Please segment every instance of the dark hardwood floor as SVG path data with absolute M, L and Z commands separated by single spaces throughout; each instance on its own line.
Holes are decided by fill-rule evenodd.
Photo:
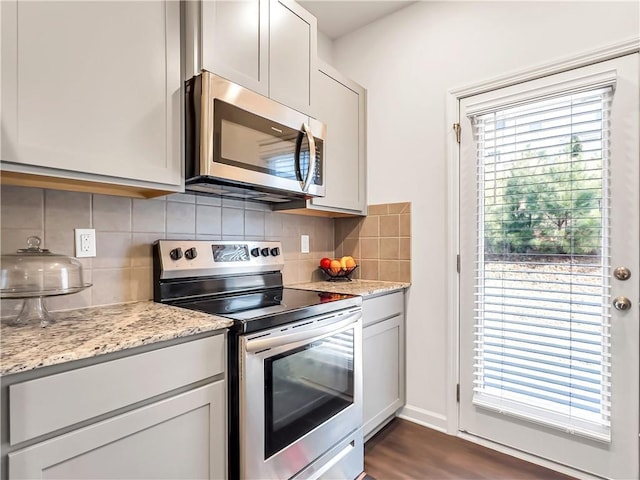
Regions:
M 365 472 L 377 480 L 404 479 L 476 479 L 509 480 L 515 479 L 568 480 L 573 478 L 458 438 L 413 423 L 402 419 L 397 418 L 365 444 Z

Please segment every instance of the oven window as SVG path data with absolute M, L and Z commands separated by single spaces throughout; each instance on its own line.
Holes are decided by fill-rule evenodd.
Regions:
M 265 459 L 281 450 L 352 404 L 354 400 L 354 341 L 353 328 L 265 360 Z

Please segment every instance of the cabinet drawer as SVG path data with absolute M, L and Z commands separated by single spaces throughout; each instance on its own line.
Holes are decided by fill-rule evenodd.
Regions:
M 363 326 L 366 326 L 402 313 L 404 309 L 404 293 L 400 291 L 394 293 L 383 295 L 369 299 L 365 298 L 363 302 Z
M 195 341 L 189 342 L 99 364 L 12 385 L 9 389 L 10 423 L 10 444 L 13 445 L 135 403 L 172 390 L 223 373 L 225 366 L 225 336 L 221 334 Z
M 225 419 L 225 382 L 221 380 L 73 431 L 8 454 L 9 476 L 10 480 L 44 478 L 73 480 L 104 479 L 225 479 L 226 442 Z

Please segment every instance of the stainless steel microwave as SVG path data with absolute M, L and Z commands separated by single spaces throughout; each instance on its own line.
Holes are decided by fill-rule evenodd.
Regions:
M 211 73 L 205 71 L 186 82 L 185 127 L 185 185 L 186 190 L 249 200 L 276 203 L 324 195 L 324 143 L 327 129 L 324 124 L 299 112 Z

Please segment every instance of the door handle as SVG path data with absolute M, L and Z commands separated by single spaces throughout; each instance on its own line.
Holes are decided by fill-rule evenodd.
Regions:
M 613 301 L 613 305 L 617 310 L 621 311 L 625 311 L 630 309 L 631 307 L 631 301 L 627 298 L 623 296 L 617 296 Z

